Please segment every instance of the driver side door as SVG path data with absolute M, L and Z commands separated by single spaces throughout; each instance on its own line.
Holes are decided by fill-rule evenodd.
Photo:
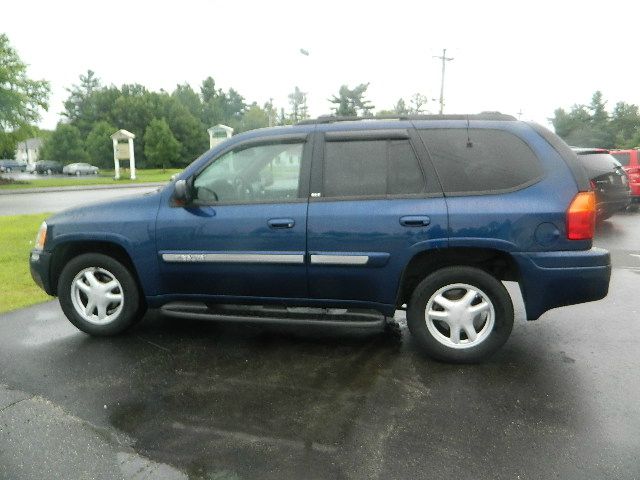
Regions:
M 165 205 L 160 209 L 156 225 L 158 252 L 161 268 L 164 293 L 169 295 L 217 297 L 226 300 L 241 299 L 306 298 L 308 294 L 305 259 L 307 210 L 311 147 L 310 137 L 305 134 L 296 134 L 245 143 L 224 152 L 195 174 L 193 181 L 194 202 L 186 206 Z

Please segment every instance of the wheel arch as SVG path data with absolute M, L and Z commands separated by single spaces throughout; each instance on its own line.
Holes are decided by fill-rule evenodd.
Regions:
M 144 298 L 144 294 L 141 281 L 133 261 L 127 250 L 123 246 L 111 241 L 87 240 L 81 241 L 69 241 L 56 246 L 52 254 L 50 273 L 50 284 L 54 294 L 57 294 L 59 277 L 65 265 L 72 259 L 80 255 L 88 253 L 100 253 L 111 257 L 123 264 L 131 273 L 137 284 L 141 298 Z
M 502 281 L 520 281 L 520 272 L 517 264 L 509 253 L 502 250 L 488 248 L 455 247 L 440 249 L 431 249 L 415 254 L 406 265 L 403 271 L 396 298 L 396 307 L 407 303 L 411 294 L 420 281 L 434 271 L 447 266 L 469 266 L 481 269 Z

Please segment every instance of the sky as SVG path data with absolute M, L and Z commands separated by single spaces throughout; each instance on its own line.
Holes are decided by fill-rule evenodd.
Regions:
M 306 93 L 311 116 L 330 113 L 329 98 L 343 86 L 370 82 L 367 98 L 379 109 L 391 109 L 401 96 L 407 100 L 417 92 L 429 97 L 427 107 L 433 114 L 438 112 L 442 64 L 436 57 L 447 49 L 445 84 L 445 113 L 475 113 L 483 111 L 499 111 L 547 125 L 556 108 L 588 103 L 594 91 L 602 90 L 610 111 L 618 101 L 640 104 L 640 68 L 638 60 L 640 2 L 621 1 L 456 1 L 440 2 L 418 1 L 260 1 L 140 0 L 80 1 L 6 0 L 0 10 L 0 32 L 5 33 L 28 67 L 29 77 L 49 80 L 52 88 L 49 112 L 43 112 L 41 127 L 52 129 L 58 123 L 68 88 L 78 82 L 78 76 L 91 68 L 105 84 L 141 83 L 150 89 L 172 91 L 178 83 L 189 83 L 197 90 L 203 79 L 211 75 L 219 88 L 237 90 L 248 101 L 263 104 L 271 98 L 278 107 L 288 107 L 287 96 L 297 86 Z

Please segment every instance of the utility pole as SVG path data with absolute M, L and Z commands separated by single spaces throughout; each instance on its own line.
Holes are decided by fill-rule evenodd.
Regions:
M 442 56 L 433 56 L 433 57 L 441 60 L 442 62 L 441 84 L 440 95 L 439 104 L 440 102 L 440 108 L 439 113 L 443 115 L 444 101 L 444 88 L 445 68 L 446 62 L 454 60 L 454 58 L 450 58 L 446 57 L 446 49 L 443 49 Z

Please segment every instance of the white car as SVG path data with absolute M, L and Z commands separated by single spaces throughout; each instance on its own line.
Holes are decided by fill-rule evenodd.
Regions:
M 97 175 L 99 171 L 99 168 L 86 163 L 75 163 L 67 165 L 63 168 L 63 174 L 80 176 L 81 175 Z

